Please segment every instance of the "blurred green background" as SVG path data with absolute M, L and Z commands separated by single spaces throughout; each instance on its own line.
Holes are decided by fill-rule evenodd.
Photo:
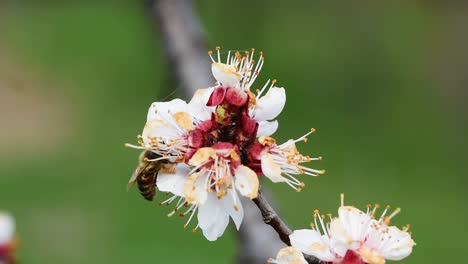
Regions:
M 339 192 L 345 192 L 347 203 L 363 207 L 369 202 L 402 206 L 402 213 L 394 220 L 397 225 L 411 224 L 417 246 L 412 255 L 400 263 L 461 263 L 468 231 L 465 227 L 467 191 L 465 155 L 467 127 L 468 43 L 468 5 L 454 1 L 352 1 L 239 1 L 197 1 L 196 5 L 211 47 L 219 45 L 226 49 L 246 49 L 253 47 L 265 51 L 266 61 L 258 87 L 269 77 L 278 79 L 278 84 L 287 88 L 288 101 L 279 119 L 280 128 L 276 135 L 280 141 L 300 136 L 311 127 L 319 129 L 308 142 L 299 146 L 302 152 L 324 156 L 324 160 L 313 167 L 326 169 L 327 173 L 319 178 L 303 179 L 308 186 L 299 194 L 282 184 L 270 185 L 282 214 L 294 228 L 307 228 L 315 208 L 335 213 L 339 204 Z M 142 3 L 126 4 L 118 2 L 59 4 L 29 4 L 23 1 L 0 2 L 0 209 L 11 211 L 17 219 L 17 230 L 21 243 L 19 259 L 23 263 L 230 263 L 236 253 L 235 233 L 231 230 L 215 243 L 209 243 L 202 236 L 183 229 L 184 220 L 164 216 L 169 209 L 145 202 L 136 191 L 126 193 L 126 183 L 136 164 L 138 152 L 123 147 L 123 143 L 135 141 L 143 126 L 150 103 L 161 99 L 176 88 L 169 83 L 168 70 L 152 20 Z

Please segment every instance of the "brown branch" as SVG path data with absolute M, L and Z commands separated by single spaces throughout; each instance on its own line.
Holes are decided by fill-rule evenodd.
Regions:
M 280 238 L 286 245 L 291 246 L 291 241 L 290 243 L 289 235 L 293 233 L 287 225 L 279 216 L 262 193 L 261 189 L 259 189 L 258 196 L 253 201 L 257 206 L 261 212 L 263 219 L 264 223 L 270 225 L 278 234 Z M 322 262 L 313 256 L 303 254 L 308 263 L 315 264 L 319 264 Z

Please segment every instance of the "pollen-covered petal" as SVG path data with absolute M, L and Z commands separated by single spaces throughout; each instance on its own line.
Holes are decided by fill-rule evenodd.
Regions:
M 231 65 L 229 65 L 222 63 L 213 63 L 212 66 L 212 73 L 215 79 L 225 87 L 230 87 L 235 88 L 238 86 L 241 79 L 241 73 L 237 72 L 235 67 Z
M 197 150 L 194 155 L 193 155 L 189 161 L 189 165 L 194 166 L 199 166 L 203 164 L 211 159 L 214 159 L 216 156 L 216 151 L 212 148 L 208 147 L 204 147 Z
M 207 175 L 203 172 L 197 172 L 199 173 L 194 173 L 189 176 L 184 185 L 184 196 L 188 203 L 193 204 L 199 205 L 203 205 L 206 201 L 208 196 L 208 192 L 206 184 Z
M 211 107 L 206 105 L 214 89 L 213 87 L 210 88 L 198 89 L 195 93 L 191 100 L 188 104 L 188 108 L 190 113 L 195 119 L 200 120 L 208 120 L 211 118 L 211 114 L 215 111 L 215 107 Z
M 175 99 L 168 102 L 153 102 L 148 111 L 147 118 L 147 122 L 148 122 L 154 119 L 164 119 L 171 115 L 171 113 L 182 112 L 187 112 L 188 108 L 187 103 L 183 100 L 179 99 Z
M 273 120 L 275 121 L 262 121 L 258 122 L 259 125 L 257 133 L 257 137 L 264 136 L 269 136 L 275 133 L 278 128 L 279 125 L 277 120 Z
M 0 212 L 0 245 L 5 244 L 11 241 L 13 237 L 15 230 L 15 222 L 13 217 L 9 214 L 4 212 Z
M 205 237 L 210 241 L 214 241 L 221 236 L 224 232 L 229 222 L 229 215 L 224 209 L 222 205 L 218 200 L 215 193 L 209 193 L 206 201 L 204 205 L 199 206 L 198 213 L 198 218 L 199 226 L 202 230 Z
M 270 154 L 266 153 L 264 153 L 261 158 L 261 166 L 263 174 L 267 177 L 272 181 L 276 183 L 280 182 L 284 182 L 286 180 L 285 178 L 281 176 L 281 167 L 276 163 L 274 161 Z
M 387 237 L 388 241 L 382 249 L 384 258 L 390 260 L 400 260 L 410 255 L 413 247 L 415 243 L 408 232 L 403 231 L 394 226 L 390 226 L 388 230 Z
M 219 201 L 221 202 L 224 209 L 229 215 L 232 219 L 236 227 L 238 231 L 239 229 L 241 224 L 244 216 L 244 213 L 242 205 L 240 201 L 236 195 L 232 193 L 236 191 L 232 189 L 229 189 L 226 195 L 222 197 Z
M 173 115 L 173 116 L 175 120 L 179 126 L 187 131 L 193 130 L 194 128 L 194 126 L 192 116 L 191 116 L 186 112 L 178 112 Z
M 251 199 L 257 198 L 259 186 L 259 182 L 257 174 L 251 169 L 243 165 L 241 165 L 236 168 L 235 173 L 235 185 L 237 189 L 241 194 L 242 195 Z
M 274 260 L 270 260 L 271 263 L 284 264 L 306 264 L 308 263 L 305 259 L 301 251 L 298 249 L 294 247 L 288 247 L 281 249 Z
M 380 252 L 374 249 L 372 249 L 366 246 L 362 246 L 359 251 L 359 259 L 355 262 L 353 263 L 364 264 L 368 263 L 371 264 L 384 264 L 385 260 L 383 256 Z M 347 252 L 355 252 L 351 250 L 350 250 Z M 346 256 L 345 259 L 346 261 Z M 356 262 L 359 261 L 361 262 Z
M 369 215 L 354 207 L 350 206 L 341 206 L 338 211 L 340 221 L 346 235 L 348 235 L 346 243 L 350 249 L 356 250 L 360 244 L 364 239 L 368 232 L 371 219 Z
M 333 261 L 337 259 L 332 253 L 328 244 L 324 240 L 321 235 L 321 234 L 314 230 L 301 229 L 303 230 L 295 230 L 289 237 L 291 242 L 291 246 L 295 247 L 299 249 L 304 253 L 310 255 L 316 256 L 318 258 L 323 261 Z
M 153 119 L 145 124 L 142 134 L 142 138 L 145 144 L 151 144 L 151 142 L 150 138 L 155 137 L 161 137 L 176 138 L 180 136 L 180 133 L 175 126 L 171 126 L 168 122 L 158 119 Z
M 284 88 L 273 87 L 263 96 L 258 99 L 256 103 L 254 114 L 254 118 L 258 121 L 264 121 L 271 120 L 275 118 L 280 114 L 284 107 L 286 100 L 286 96 Z
M 180 163 L 175 166 L 175 171 L 173 172 L 162 170 L 159 172 L 156 180 L 156 184 L 159 190 L 163 192 L 169 192 L 174 194 L 178 196 L 184 196 L 184 189 L 186 181 L 188 177 L 188 174 L 190 170 L 189 166 L 183 163 Z

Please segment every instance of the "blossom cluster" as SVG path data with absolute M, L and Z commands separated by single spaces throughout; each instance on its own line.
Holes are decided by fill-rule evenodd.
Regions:
M 332 217 L 331 214 L 323 215 L 317 210 L 314 211 L 314 222 L 310 224 L 312 229 L 295 230 L 290 236 L 291 243 L 292 247 L 286 248 L 279 252 L 277 258 L 271 261 L 272 263 L 287 264 L 291 258 L 300 261 L 292 263 L 307 263 L 303 258 L 302 254 L 298 255 L 297 252 L 302 252 L 306 254 L 314 256 L 326 263 L 361 264 L 383 264 L 387 260 L 400 260 L 409 256 L 415 243 L 411 237 L 409 230 L 409 225 L 405 226 L 401 229 L 395 226 L 390 225 L 391 219 L 400 212 L 400 208 L 397 208 L 387 216 L 391 207 L 387 205 L 379 217 L 376 216 L 379 205 L 368 205 L 366 213 L 352 206 L 344 206 L 344 196 L 342 193 L 341 198 L 341 205 L 338 210 L 338 217 Z
M 300 153 L 295 145 L 300 142 L 307 142 L 307 137 L 316 130 L 312 129 L 299 138 L 279 143 L 272 137 L 279 125 L 276 119 L 285 106 L 286 98 L 285 88 L 276 86 L 276 80 L 269 80 L 259 89 L 252 89 L 264 63 L 263 52 L 256 54 L 254 49 L 244 52 L 228 52 L 226 58 L 222 58 L 219 46 L 215 52 L 208 53 L 212 61 L 211 70 L 216 82 L 214 86 L 197 90 L 189 102 L 179 99 L 151 104 L 142 134 L 137 145 L 127 145 L 152 155 L 143 155 L 145 163 L 155 163 L 149 168 L 160 168 L 154 182 L 158 190 L 166 192 L 167 196 L 160 204 L 175 206 L 168 216 L 176 214 L 189 217 L 184 227 L 189 226 L 195 215 L 199 221 L 191 230 L 201 229 L 205 237 L 211 241 L 217 240 L 224 232 L 231 219 L 239 230 L 244 214 L 240 198 L 257 199 L 260 183 L 259 178 L 263 176 L 276 183 L 283 182 L 299 193 L 305 185 L 298 175 L 317 176 L 326 171 L 311 168 L 308 164 L 322 159 L 307 156 Z M 369 206 L 365 212 L 351 206 L 345 206 L 343 194 L 337 217 L 328 214 L 322 216 L 318 210 L 314 211 L 314 221 L 310 229 L 296 230 L 289 237 L 292 245 L 279 251 L 276 259 L 270 259 L 269 263 L 290 264 L 307 263 L 303 254 L 315 256 L 324 263 L 365 264 L 383 264 L 387 260 L 401 260 L 410 254 L 415 244 L 408 229 L 409 225 L 401 229 L 390 225 L 391 219 L 400 212 L 399 208 L 389 214 L 389 207 L 385 208 L 379 217 L 376 216 L 379 205 Z M 154 188 L 141 194 L 154 194 Z M 150 182 L 151 178 L 144 178 L 144 183 Z
M 188 103 L 178 98 L 168 102 L 155 102 L 149 108 L 146 124 L 139 139 L 139 144 L 129 146 L 156 154 L 156 158 L 146 162 L 165 162 L 165 169 L 158 173 L 156 183 L 158 189 L 171 195 L 160 204 L 175 204 L 174 209 L 169 215 L 177 213 L 181 216 L 188 216 L 187 227 L 196 213 L 199 222 L 193 229 L 200 228 L 207 239 L 213 241 L 222 235 L 231 218 L 238 229 L 243 220 L 243 211 L 239 195 L 252 199 L 256 199 L 259 188 L 259 177 L 263 175 L 275 183 L 282 181 L 297 191 L 301 191 L 305 184 L 295 176 L 301 175 L 316 176 L 325 171 L 310 168 L 304 164 L 321 159 L 302 155 L 296 148 L 296 143 L 307 140 L 307 136 L 314 132 L 314 128 L 302 136 L 280 144 L 271 136 L 278 129 L 277 117 L 283 109 L 286 101 L 285 89 L 275 86 L 276 80 L 268 80 L 265 85 L 254 93 L 251 89 L 264 63 L 264 57 L 261 51 L 255 57 L 255 50 L 240 52 L 228 52 L 227 57 L 222 60 L 219 46 L 215 53 L 209 52 L 212 63 L 211 70 L 216 82 L 215 86 L 197 90 L 192 99 Z

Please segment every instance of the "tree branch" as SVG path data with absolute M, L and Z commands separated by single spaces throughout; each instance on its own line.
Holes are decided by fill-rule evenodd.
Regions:
M 253 201 L 257 206 L 261 212 L 263 219 L 264 223 L 270 225 L 278 234 L 280 238 L 286 245 L 291 246 L 291 241 L 290 243 L 289 235 L 293 233 L 287 225 L 279 216 L 262 193 L 261 189 L 259 189 L 258 196 Z M 313 264 L 319 264 L 322 262 L 313 256 L 303 254 L 308 263 Z

